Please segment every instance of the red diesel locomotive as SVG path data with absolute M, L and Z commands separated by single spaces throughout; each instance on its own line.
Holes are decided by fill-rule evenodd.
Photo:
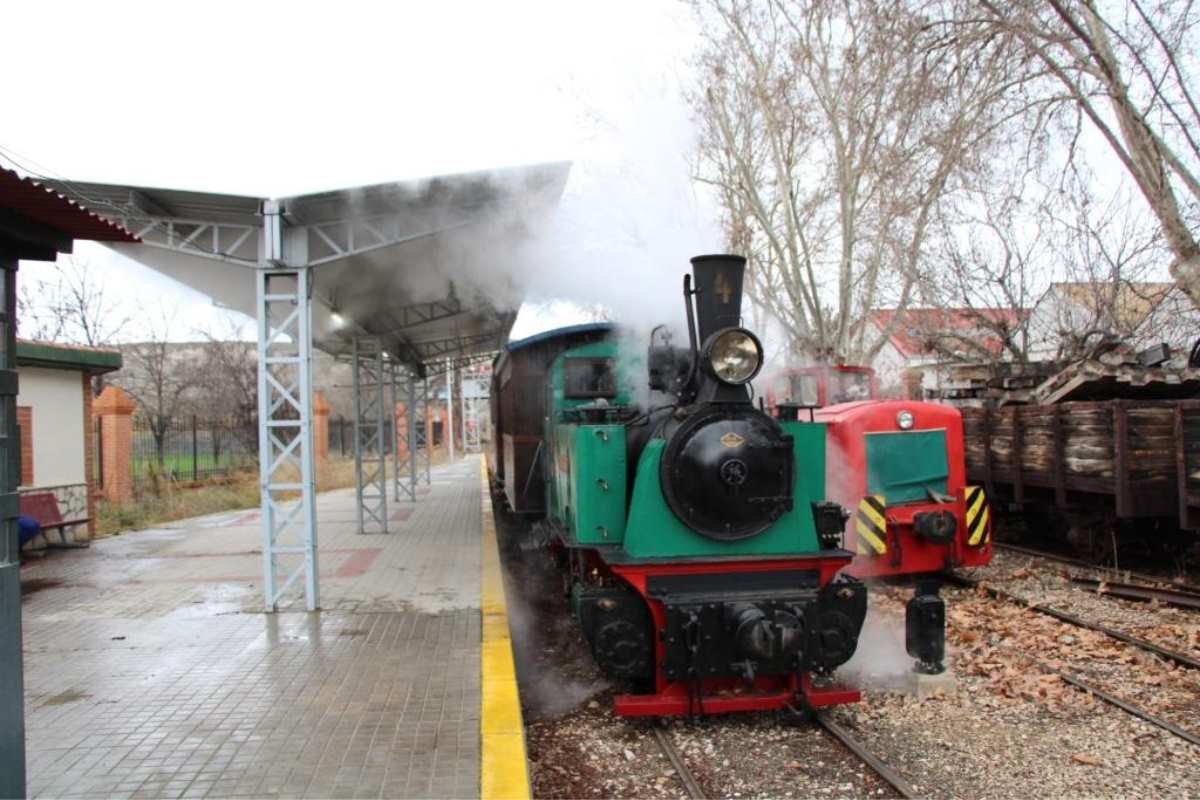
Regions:
M 852 511 L 844 531 L 844 546 L 857 554 L 845 572 L 856 577 L 915 576 L 916 590 L 908 608 L 907 643 L 920 671 L 941 673 L 944 654 L 944 605 L 938 595 L 942 570 L 987 565 L 992 555 L 992 517 L 983 487 L 967 485 L 961 411 L 952 406 L 920 401 L 879 399 L 874 371 L 866 367 L 838 365 L 778 371 L 767 379 L 767 400 L 777 417 L 787 418 L 806 413 L 827 426 L 827 491 L 831 500 Z

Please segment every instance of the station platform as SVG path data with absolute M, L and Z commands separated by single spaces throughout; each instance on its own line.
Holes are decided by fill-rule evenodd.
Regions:
M 481 612 L 481 576 L 486 595 L 490 517 L 478 456 L 433 470 L 431 487 L 421 489 L 417 502 L 389 503 L 390 534 L 356 534 L 353 489 L 317 496 L 321 612 L 283 611 L 271 615 L 262 611 L 260 529 L 258 511 L 224 513 L 96 541 L 86 550 L 56 552 L 22 568 L 27 731 L 28 793 L 33 797 L 477 797 L 480 789 L 481 727 L 481 642 L 487 614 Z

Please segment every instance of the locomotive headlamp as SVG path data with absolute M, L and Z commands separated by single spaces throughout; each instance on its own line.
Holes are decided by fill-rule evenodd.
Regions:
M 897 426 L 902 430 L 908 430 L 912 428 L 914 424 L 914 417 L 911 411 L 904 409 L 897 413 L 896 420 Z
M 743 384 L 751 380 L 757 373 L 762 364 L 763 354 L 761 345 L 753 334 L 741 328 L 728 328 L 713 335 L 707 348 L 707 355 L 710 367 L 714 375 L 723 382 L 731 384 Z

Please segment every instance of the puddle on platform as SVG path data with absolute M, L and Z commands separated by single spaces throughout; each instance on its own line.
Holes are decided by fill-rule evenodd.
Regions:
M 44 590 L 59 587 L 65 585 L 64 581 L 55 579 L 45 578 L 35 578 L 21 581 L 21 596 L 24 597 L 32 595 Z
M 256 594 L 256 590 L 237 584 L 213 584 L 205 587 L 203 598 L 178 606 L 165 617 L 171 620 L 186 620 L 241 613 L 246 610 L 249 598 Z
M 86 699 L 92 696 L 74 689 L 70 689 L 55 695 L 49 696 L 41 702 L 42 707 L 64 705 Z

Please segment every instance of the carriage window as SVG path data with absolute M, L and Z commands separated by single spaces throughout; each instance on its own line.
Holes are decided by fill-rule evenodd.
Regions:
M 598 398 L 614 398 L 617 394 L 613 360 L 608 358 L 567 358 L 564 363 L 565 383 L 565 397 L 575 399 Z
M 836 390 L 833 402 L 849 402 L 870 399 L 870 378 L 868 374 L 859 372 L 847 372 L 838 374 L 836 382 Z
M 817 376 L 810 374 L 791 375 L 790 385 L 790 402 L 806 406 L 819 406 L 818 380 Z

